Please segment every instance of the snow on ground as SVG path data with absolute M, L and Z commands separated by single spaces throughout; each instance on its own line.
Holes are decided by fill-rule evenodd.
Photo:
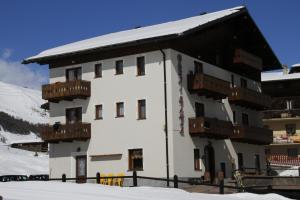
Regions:
M 40 142 L 41 140 L 41 138 L 36 135 L 37 134 L 31 133 L 27 135 L 17 134 L 16 134 L 5 131 L 2 128 L 1 130 L 1 125 L 0 128 L 0 138 L 5 138 L 5 144 L 17 143 L 34 142 Z
M 20 175 L 41 174 L 48 174 L 49 172 L 48 161 L 48 155 L 47 155 L 43 153 L 38 153 L 38 156 L 34 156 L 35 154 L 34 152 L 28 151 L 12 148 L 8 146 L 1 145 L 0 148 L 0 175 Z
M 191 193 L 178 189 L 171 188 L 137 187 L 136 188 L 130 187 L 125 188 L 113 186 L 109 186 L 94 184 L 79 184 L 73 183 L 51 182 L 37 182 L 30 181 L 26 182 L 12 182 L 0 183 L 0 195 L 6 200 L 58 200 L 70 200 L 68 199 L 77 200 L 200 200 L 253 200 L 286 200 L 289 199 L 275 194 L 259 195 L 247 193 L 243 193 L 224 195 L 197 193 Z
M 13 116 L 30 122 L 35 124 L 38 123 L 48 123 L 48 114 L 42 109 L 40 107 L 41 104 L 45 103 L 41 96 L 41 91 L 35 90 L 0 82 L 0 111 L 6 112 L 8 114 Z
M 299 176 L 298 168 L 299 168 L 298 166 L 294 166 L 289 169 L 287 169 L 285 170 L 280 172 L 279 175 L 280 176 Z

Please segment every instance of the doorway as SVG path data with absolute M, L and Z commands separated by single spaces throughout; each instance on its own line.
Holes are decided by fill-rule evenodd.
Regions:
M 79 183 L 86 183 L 87 171 L 87 160 L 86 155 L 82 156 L 76 156 L 76 182 Z
M 209 172 L 210 176 L 210 180 L 212 183 L 215 177 L 215 157 L 214 150 L 210 142 L 209 144 L 205 146 L 204 150 L 205 162 L 204 161 L 205 167 L 205 171 L 208 172 Z

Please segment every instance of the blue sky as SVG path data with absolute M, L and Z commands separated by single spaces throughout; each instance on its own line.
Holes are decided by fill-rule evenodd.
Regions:
M 300 48 L 300 0 L 294 0 L 180 0 L 71 0 L 42 0 L 0 0 L 0 7 L 0 81 L 13 83 L 33 88 L 39 88 L 41 84 L 47 82 L 48 71 L 47 66 L 31 65 L 22 66 L 20 63 L 22 59 L 36 54 L 43 50 L 75 41 L 125 29 L 129 29 L 138 26 L 144 26 L 178 19 L 193 16 L 203 12 L 207 12 L 219 10 L 241 5 L 246 5 L 252 16 L 282 63 L 290 65 L 296 63 L 300 63 L 300 56 L 299 52 Z

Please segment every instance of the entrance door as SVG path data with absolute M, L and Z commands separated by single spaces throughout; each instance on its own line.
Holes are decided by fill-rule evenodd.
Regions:
M 210 145 L 212 144 L 207 144 L 209 145 L 205 146 L 204 150 L 205 158 L 205 171 L 208 172 L 209 172 L 211 181 L 212 183 L 215 177 L 215 159 L 214 150 L 212 146 Z
M 86 182 L 87 168 L 87 160 L 86 156 L 77 156 L 76 159 L 76 182 L 79 183 L 84 183 Z

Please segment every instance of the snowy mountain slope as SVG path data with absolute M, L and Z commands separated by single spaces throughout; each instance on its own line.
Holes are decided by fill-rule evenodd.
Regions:
M 47 174 L 49 173 L 48 160 L 48 155 L 47 155 L 43 153 L 39 153 L 38 156 L 33 156 L 36 154 L 33 152 L 11 148 L 8 146 L 0 145 L 0 175 L 10 175 L 19 174 L 23 175 L 38 174 Z
M 48 123 L 48 116 L 46 112 L 40 108 L 41 103 L 42 104 L 46 102 L 41 98 L 41 92 L 37 90 L 30 89 L 1 82 L 0 83 L 0 110 L 8 114 L 17 118 L 20 118 L 26 121 L 30 122 L 34 124 L 41 123 Z

